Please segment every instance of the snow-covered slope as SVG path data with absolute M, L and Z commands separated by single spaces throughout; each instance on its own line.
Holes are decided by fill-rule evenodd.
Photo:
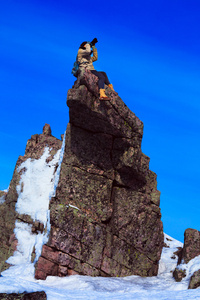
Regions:
M 159 266 L 159 276 L 146 278 L 137 276 L 132 276 L 120 278 L 110 278 L 81 276 L 77 275 L 68 277 L 49 277 L 44 281 L 34 279 L 34 264 L 37 260 L 40 254 L 42 246 L 47 240 L 50 227 L 48 210 L 50 198 L 55 192 L 59 176 L 59 172 L 63 154 L 64 142 L 62 148 L 57 153 L 51 162 L 45 162 L 49 152 L 47 147 L 39 160 L 28 160 L 20 166 L 20 169 L 24 168 L 25 171 L 18 187 L 18 191 L 19 197 L 17 202 L 16 209 L 19 213 L 24 213 L 28 214 L 34 219 L 41 221 L 45 227 L 44 233 L 36 234 L 32 233 L 31 229 L 31 225 L 21 222 L 16 221 L 15 233 L 18 240 L 18 247 L 13 256 L 8 259 L 8 262 L 13 265 L 7 270 L 3 272 L 0 278 L 0 292 L 21 292 L 25 291 L 30 292 L 44 290 L 47 294 L 48 300 L 71 299 L 116 299 L 157 299 L 161 300 L 168 299 L 200 299 L 200 289 L 192 290 L 187 290 L 190 276 L 195 270 L 200 269 L 200 257 L 197 257 L 189 262 L 186 266 L 182 265 L 181 268 L 187 269 L 187 275 L 179 284 L 173 279 L 172 273 L 176 266 L 177 262 L 177 258 L 174 254 L 178 247 L 183 247 L 182 243 L 165 234 L 165 242 L 168 247 L 163 248 L 162 254 Z M 31 254 L 34 246 L 36 250 L 36 257 L 34 263 L 31 263 Z M 54 173 L 56 163 L 60 163 L 56 173 Z
M 0 278 L 0 292 L 19 292 L 28 291 L 28 292 L 44 290 L 47 294 L 49 300 L 72 299 L 103 299 L 107 300 L 146 299 L 157 299 L 161 300 L 172 299 L 200 299 L 200 289 L 192 290 L 187 290 L 189 277 L 188 275 L 182 282 L 178 283 L 173 279 L 171 271 L 175 268 L 178 259 L 170 258 L 175 256 L 173 253 L 183 244 L 167 235 L 165 235 L 165 241 L 169 248 L 164 247 L 163 250 L 159 270 L 159 275 L 155 277 L 144 278 L 137 276 L 132 276 L 120 278 L 91 277 L 78 275 L 60 278 L 58 277 L 49 277 L 44 281 L 34 279 L 34 268 L 32 263 L 22 263 L 12 267 L 2 273 L 3 277 Z M 191 261 L 191 266 L 196 267 L 194 266 L 200 263 L 200 258 Z

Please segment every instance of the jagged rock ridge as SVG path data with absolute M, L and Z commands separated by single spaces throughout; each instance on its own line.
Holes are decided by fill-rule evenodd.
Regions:
M 149 276 L 156 275 L 163 244 L 163 230 L 159 205 L 160 193 L 157 189 L 156 174 L 149 170 L 149 158 L 141 152 L 141 147 L 143 124 L 128 108 L 116 93 L 106 87 L 106 92 L 111 97 L 111 101 L 99 101 L 98 96 L 97 78 L 87 71 L 78 78 L 73 88 L 68 91 L 67 103 L 69 107 L 70 122 L 67 127 L 65 151 L 61 168 L 60 178 L 56 193 L 56 197 L 52 199 L 50 204 L 51 220 L 51 231 L 49 242 L 43 246 L 42 254 L 37 263 L 35 277 L 45 279 L 47 275 L 56 275 L 63 276 L 71 274 L 82 274 L 96 276 L 119 276 L 134 275 Z
M 9 266 L 5 261 L 12 255 L 16 249 L 18 242 L 13 232 L 15 227 L 15 222 L 16 220 L 24 222 L 32 225 L 32 231 L 33 233 L 38 231 L 42 232 L 44 228 L 44 224 L 42 224 L 36 220 L 33 220 L 29 215 L 25 214 L 20 214 L 16 212 L 16 205 L 18 197 L 17 187 L 19 183 L 23 170 L 18 171 L 18 167 L 29 158 L 34 159 L 39 159 L 42 155 L 44 151 L 45 147 L 51 148 L 49 156 L 47 161 L 51 161 L 55 154 L 62 146 L 62 141 L 56 138 L 51 135 L 51 130 L 49 125 L 45 124 L 42 135 L 36 134 L 31 137 L 27 142 L 25 153 L 25 155 L 18 158 L 10 185 L 7 193 L 3 193 L 4 200 L 0 207 L 0 212 L 1 216 L 0 221 L 0 272 L 8 268 Z

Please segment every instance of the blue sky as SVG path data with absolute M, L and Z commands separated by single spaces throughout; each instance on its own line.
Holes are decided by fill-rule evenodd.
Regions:
M 0 16 L 0 72 L 1 102 L 0 133 L 0 189 L 7 189 L 12 176 L 18 155 L 24 155 L 27 140 L 34 134 L 42 132 L 43 124 L 50 123 L 53 135 L 59 138 L 65 130 L 69 120 L 66 99 L 68 89 L 72 87 L 75 78 L 70 73 L 80 42 L 97 37 L 99 58 L 95 65 L 95 69 L 106 71 L 118 94 L 128 106 L 144 123 L 144 133 L 142 145 L 143 152 L 151 158 L 150 167 L 158 176 L 158 188 L 161 192 L 161 209 L 165 232 L 173 237 L 183 241 L 184 230 L 189 227 L 200 230 L 199 216 L 200 210 L 199 194 L 200 142 L 199 138 L 200 126 L 199 114 L 200 110 L 200 30 L 200 1 L 171 0 L 111 1 L 91 1 L 58 1 L 8 0 L 1 3 Z

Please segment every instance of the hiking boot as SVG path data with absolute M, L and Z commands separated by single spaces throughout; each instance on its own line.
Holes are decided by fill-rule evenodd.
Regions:
M 108 86 L 113 92 L 114 90 L 113 85 L 111 84 L 109 84 Z
M 106 96 L 105 91 L 105 89 L 100 89 L 100 95 L 99 100 L 112 100 L 110 98 Z

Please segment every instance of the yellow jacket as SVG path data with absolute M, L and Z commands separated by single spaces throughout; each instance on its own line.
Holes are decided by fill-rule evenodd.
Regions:
M 78 62 L 80 62 L 79 68 L 81 69 L 85 68 L 90 70 L 94 70 L 93 62 L 97 60 L 98 58 L 97 50 L 96 47 L 93 47 L 93 56 L 91 56 L 91 48 L 90 44 L 86 44 L 86 48 L 85 49 L 81 49 L 81 47 L 78 51 L 77 58 Z

